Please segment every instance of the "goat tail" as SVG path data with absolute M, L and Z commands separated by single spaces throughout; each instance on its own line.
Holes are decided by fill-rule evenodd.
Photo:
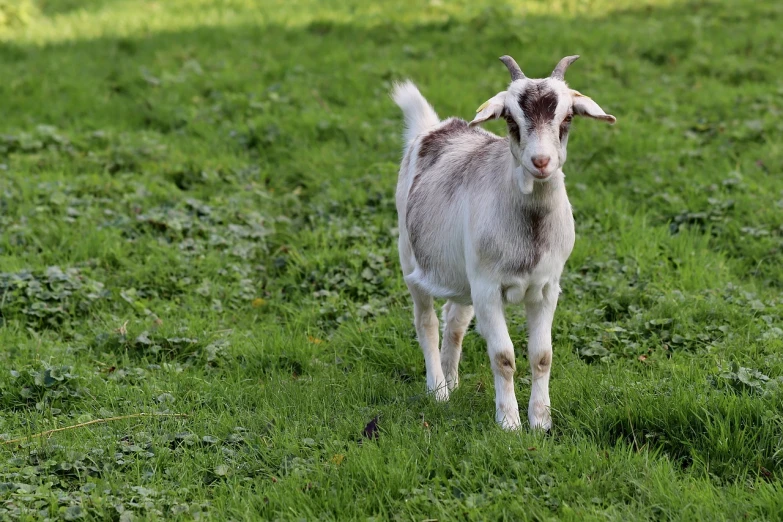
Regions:
M 408 80 L 402 83 L 396 83 L 392 91 L 391 96 L 394 101 L 403 111 L 405 122 L 405 129 L 403 133 L 403 137 L 407 148 L 417 136 L 427 130 L 436 126 L 440 121 L 435 111 L 412 82 Z

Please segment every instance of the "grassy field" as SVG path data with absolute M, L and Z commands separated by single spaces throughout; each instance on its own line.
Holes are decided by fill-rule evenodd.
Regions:
M 145 519 L 604 520 L 780 520 L 783 515 L 783 217 L 783 3 L 770 0 L 439 1 L 189 0 L 0 0 L 0 440 L 0 519 Z M 394 80 L 410 77 L 443 116 L 471 117 L 478 105 L 508 84 L 508 73 L 496 57 L 511 53 L 529 76 L 545 76 L 563 55 L 583 56 L 568 72 L 569 82 L 619 118 L 614 128 L 582 119 L 573 126 L 566 174 L 578 232 L 555 322 L 551 392 L 555 427 L 550 435 L 504 432 L 495 425 L 491 370 L 482 339 L 472 329 L 465 340 L 461 386 L 446 405 L 426 396 L 423 360 L 415 339 L 410 301 L 397 262 L 393 194 L 401 148 L 401 115 L 386 94 Z M 524 318 L 521 307 L 507 311 L 518 358 L 517 394 L 524 408 L 529 394 Z M 147 413 L 34 438 L 28 436 L 93 420 Z

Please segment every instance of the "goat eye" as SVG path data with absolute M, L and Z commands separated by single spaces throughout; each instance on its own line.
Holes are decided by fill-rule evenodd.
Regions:
M 570 124 L 573 118 L 573 116 L 574 115 L 570 114 L 566 116 L 563 121 L 564 124 Z

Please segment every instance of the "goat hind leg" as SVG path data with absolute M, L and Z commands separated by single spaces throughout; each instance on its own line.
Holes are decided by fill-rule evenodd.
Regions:
M 443 308 L 442 319 L 444 323 L 444 328 L 441 352 L 441 365 L 449 392 L 453 391 L 459 384 L 458 368 L 462 350 L 462 342 L 467 329 L 473 317 L 473 307 L 459 304 L 448 300 Z
M 438 318 L 433 306 L 433 298 L 412 284 L 407 284 L 413 300 L 414 306 L 414 319 L 418 340 L 424 355 L 426 370 L 428 391 L 433 392 L 437 401 L 448 401 L 449 393 L 441 365 L 441 357 L 438 348 L 439 341 Z

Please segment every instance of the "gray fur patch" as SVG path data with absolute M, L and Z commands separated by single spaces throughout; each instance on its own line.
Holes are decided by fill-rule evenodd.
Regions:
M 428 169 L 434 165 L 439 160 L 450 140 L 456 135 L 470 130 L 466 121 L 454 118 L 441 127 L 429 133 L 422 138 L 419 150 L 419 164 L 422 170 Z
M 520 129 L 517 123 L 510 114 L 504 109 L 502 116 L 506 121 L 509 135 L 510 139 L 514 140 L 515 142 L 519 143 L 521 139 Z
M 492 146 L 497 143 L 506 140 L 479 129 L 471 129 L 464 120 L 454 119 L 441 128 L 430 133 L 422 138 L 417 166 L 408 196 L 406 212 L 406 221 L 410 243 L 417 261 L 423 269 L 427 269 L 431 263 L 423 244 L 422 234 L 428 224 L 417 216 L 424 216 L 429 212 L 428 207 L 436 206 L 440 203 L 445 203 L 452 199 L 462 186 L 469 182 L 473 173 L 480 169 L 483 163 L 491 160 Z M 467 133 L 473 134 L 479 143 L 449 168 L 436 180 L 432 180 L 437 186 L 429 185 L 426 190 L 418 190 L 425 176 L 433 175 L 429 169 L 438 162 L 446 151 L 452 138 Z M 508 150 L 506 145 L 503 150 Z
M 547 226 L 551 211 L 546 202 L 546 191 L 550 189 L 544 184 L 534 184 L 535 199 L 540 203 L 526 203 L 518 202 L 506 208 L 496 209 L 498 223 L 504 222 L 502 216 L 515 216 L 513 221 L 505 221 L 509 224 L 502 229 L 489 228 L 479 239 L 478 249 L 481 253 L 482 262 L 504 273 L 523 275 L 529 273 L 536 267 L 544 253 L 549 250 L 549 235 Z
M 484 163 L 490 159 L 490 152 L 494 144 L 501 139 L 491 135 L 485 135 L 481 134 L 484 141 L 463 158 L 461 162 L 455 164 L 452 173 L 444 181 L 443 190 L 448 199 L 452 199 L 457 191 L 466 181 L 471 173 L 478 171 Z
M 532 132 L 536 127 L 547 124 L 553 121 L 558 104 L 558 97 L 556 93 L 550 89 L 540 84 L 533 84 L 520 94 L 518 98 L 519 105 L 528 123 L 528 131 Z
M 518 239 L 513 246 L 517 248 L 510 249 L 510 245 L 503 241 L 501 237 L 487 234 L 481 237 L 478 247 L 485 262 L 495 265 L 500 264 L 499 269 L 504 272 L 516 274 L 525 274 L 531 272 L 541 258 L 543 247 L 540 243 L 543 213 L 536 209 L 525 209 L 515 220 L 515 231 Z

